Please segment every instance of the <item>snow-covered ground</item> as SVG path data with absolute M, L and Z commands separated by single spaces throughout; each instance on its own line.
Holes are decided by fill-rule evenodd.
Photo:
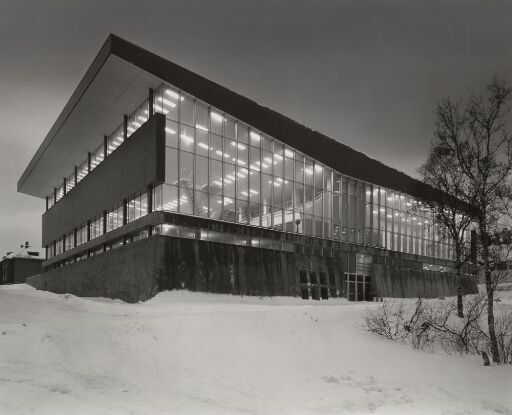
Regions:
M 405 344 L 395 343 L 361 329 L 364 312 L 377 304 L 333 300 L 318 302 L 287 298 L 264 299 L 183 292 L 166 292 L 145 303 L 132 305 L 113 300 L 80 298 L 37 291 L 25 285 L 0 287 L 0 414 L 318 414 L 352 414 L 356 413 L 399 414 L 512 414 L 512 366 L 483 367 L 481 358 L 466 358 L 415 351 Z M 512 304 L 512 291 L 502 291 L 500 307 Z

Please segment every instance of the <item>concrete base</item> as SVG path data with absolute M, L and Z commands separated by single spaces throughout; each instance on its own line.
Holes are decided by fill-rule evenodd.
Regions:
M 456 286 L 456 277 L 454 273 L 426 271 L 421 270 L 376 264 L 372 264 L 371 275 L 371 280 L 372 288 L 378 297 L 389 297 L 412 298 L 416 297 L 429 298 L 452 296 L 456 295 L 457 291 Z M 476 280 L 470 276 L 464 275 L 462 278 L 462 288 L 464 294 L 473 294 L 478 292 Z
M 38 289 L 59 293 L 69 293 L 84 297 L 99 297 L 118 298 L 128 302 L 135 302 L 148 300 L 159 291 L 159 271 L 163 265 L 163 241 L 159 238 L 147 238 L 84 260 L 37 275 L 27 279 L 27 283 Z
M 344 252 L 335 250 L 330 255 L 297 253 L 189 239 L 160 236 L 143 239 L 93 257 L 58 268 L 30 278 L 26 281 L 35 288 L 60 293 L 70 293 L 80 296 L 118 298 L 128 302 L 146 301 L 160 291 L 176 289 L 188 289 L 194 291 L 262 296 L 298 296 L 305 291 L 328 293 L 329 297 L 346 295 Z M 404 297 L 431 297 L 456 295 L 455 276 L 449 273 L 439 273 L 403 267 L 376 264 L 372 264 L 370 271 L 371 291 L 375 296 Z M 469 278 L 464 279 L 465 294 L 477 292 L 476 283 Z M 318 279 L 313 285 L 300 279 L 301 273 L 309 276 L 314 273 Z M 324 282 L 320 281 L 319 275 L 324 275 Z

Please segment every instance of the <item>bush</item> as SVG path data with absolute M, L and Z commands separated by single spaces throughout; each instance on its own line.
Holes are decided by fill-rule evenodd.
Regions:
M 368 331 L 378 334 L 391 340 L 406 341 L 408 334 L 405 328 L 405 308 L 403 303 L 396 304 L 395 302 L 388 302 L 386 301 L 382 303 L 377 311 L 369 311 L 365 316 L 365 326 Z
M 455 299 L 441 301 L 437 300 L 425 301 L 420 298 L 416 301 L 414 307 L 408 310 L 404 303 L 385 302 L 376 310 L 369 311 L 365 317 L 365 329 L 383 336 L 391 340 L 396 340 L 409 343 L 413 348 L 431 351 L 437 347 L 450 354 L 479 354 L 490 351 L 490 342 L 488 336 L 482 326 L 482 316 L 486 306 L 486 299 L 484 294 L 464 297 L 464 305 L 465 315 L 462 319 L 457 316 L 457 307 Z M 512 310 L 499 315 L 496 320 L 496 327 L 501 359 L 502 363 L 512 363 Z
M 500 356 L 500 361 L 503 363 L 507 363 L 512 364 L 512 311 L 510 310 L 498 315 L 495 321 L 495 329 L 498 343 L 498 347 Z M 488 341 L 487 345 L 487 349 L 490 350 L 490 342 Z

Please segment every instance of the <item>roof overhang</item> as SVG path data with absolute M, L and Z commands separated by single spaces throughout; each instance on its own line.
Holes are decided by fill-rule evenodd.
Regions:
M 113 36 L 110 36 L 105 43 L 30 162 L 18 182 L 18 191 L 27 194 L 43 198 L 52 192 L 54 187 L 59 184 L 74 171 L 74 167 L 85 161 L 87 153 L 93 151 L 103 143 L 103 136 L 111 133 L 123 123 L 124 114 L 130 114 L 135 110 L 135 106 L 143 102 L 149 95 L 149 88 L 155 88 L 163 81 L 117 55 L 113 47 Z
M 111 34 L 107 39 L 63 110 L 25 170 L 18 182 L 18 191 L 38 197 L 45 197 L 72 172 L 75 166 L 84 161 L 84 155 L 96 149 L 103 140 L 103 136 L 112 133 L 123 121 L 123 116 L 131 113 L 149 94 L 149 88 L 156 88 L 163 82 L 167 82 L 209 104 L 283 142 L 345 175 L 390 189 L 402 192 L 421 199 L 432 199 L 432 192 L 439 192 L 422 182 L 407 175 L 316 131 L 310 129 L 280 114 L 144 49 Z

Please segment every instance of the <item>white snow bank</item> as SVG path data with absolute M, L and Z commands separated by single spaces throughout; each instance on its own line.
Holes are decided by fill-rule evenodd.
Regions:
M 349 303 L 342 300 L 308 301 L 292 298 L 258 298 L 183 292 L 166 292 L 145 303 L 131 305 L 115 300 L 80 298 L 37 291 L 25 285 L 0 286 L 0 414 L 246 414 L 363 414 L 508 414 L 512 413 L 512 367 L 483 367 L 480 358 L 463 358 L 415 351 L 404 345 L 388 341 L 361 329 L 365 310 L 378 305 L 370 303 Z M 500 293 L 505 297 L 499 307 L 511 306 L 509 291 Z

